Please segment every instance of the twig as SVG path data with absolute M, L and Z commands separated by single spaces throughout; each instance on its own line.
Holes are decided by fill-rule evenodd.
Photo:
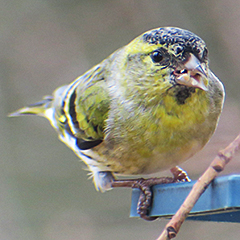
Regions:
M 182 224 L 197 201 L 204 192 L 208 186 L 212 181 L 224 168 L 228 162 L 232 159 L 234 155 L 240 148 L 240 133 L 235 140 L 231 143 L 224 149 L 219 151 L 217 155 L 212 162 L 208 168 L 198 180 L 194 185 L 192 189 L 182 205 L 166 226 L 161 234 L 156 240 L 168 240 L 174 238 L 177 234 Z

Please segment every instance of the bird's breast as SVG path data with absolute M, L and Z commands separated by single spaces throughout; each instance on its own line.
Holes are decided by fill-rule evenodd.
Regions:
M 207 96 L 202 92 L 196 92 L 183 103 L 179 103 L 172 95 L 166 95 L 162 100 L 160 104 L 147 108 L 143 108 L 140 106 L 131 107 L 131 109 L 114 113 L 112 121 L 108 128 L 108 133 L 103 143 L 98 146 L 95 150 L 106 160 L 106 164 L 110 167 L 112 171 L 122 174 L 146 174 L 156 172 L 176 165 L 188 159 L 203 147 L 208 141 L 215 129 L 221 108 L 217 111 L 213 111 L 211 102 Z

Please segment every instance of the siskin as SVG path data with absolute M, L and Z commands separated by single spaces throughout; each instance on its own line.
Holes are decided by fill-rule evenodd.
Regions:
M 209 68 L 208 50 L 205 43 L 201 38 L 189 31 L 173 27 L 163 27 L 148 31 L 133 40 L 127 45 L 119 49 L 71 83 L 55 90 L 51 96 L 44 97 L 41 101 L 23 108 L 11 114 L 10 116 L 17 116 L 29 114 L 39 115 L 48 119 L 57 132 L 59 137 L 87 166 L 92 175 L 96 189 L 103 191 L 111 189 L 113 182 L 117 181 L 114 176 L 149 174 L 163 170 L 172 168 L 188 159 L 205 146 L 214 132 L 221 112 L 224 100 L 224 88 L 222 84 Z

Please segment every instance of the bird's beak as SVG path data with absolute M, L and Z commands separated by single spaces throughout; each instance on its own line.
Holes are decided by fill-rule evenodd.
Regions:
M 204 91 L 208 91 L 207 84 L 207 79 L 208 75 L 207 72 L 202 66 L 199 60 L 191 53 L 189 58 L 186 63 L 185 63 L 183 68 L 179 70 L 179 69 L 174 71 L 174 75 L 176 76 L 176 82 L 179 84 L 186 85 L 186 86 L 198 88 L 204 90 Z

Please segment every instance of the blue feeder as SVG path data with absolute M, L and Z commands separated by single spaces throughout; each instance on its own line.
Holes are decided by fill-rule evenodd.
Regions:
M 211 221 L 224 222 L 240 222 L 240 175 L 230 175 L 216 178 L 209 186 L 199 199 L 198 201 L 191 211 L 187 220 Z M 175 214 L 189 193 L 196 181 L 191 182 L 179 183 L 164 184 L 153 186 L 153 203 L 148 216 L 157 216 L 165 218 L 168 218 Z M 137 210 L 137 206 L 138 200 L 140 193 L 140 189 L 133 189 L 132 194 L 132 201 L 131 208 L 130 217 L 139 217 Z

